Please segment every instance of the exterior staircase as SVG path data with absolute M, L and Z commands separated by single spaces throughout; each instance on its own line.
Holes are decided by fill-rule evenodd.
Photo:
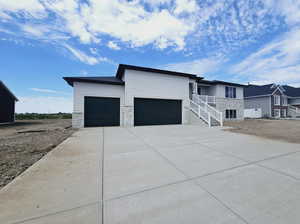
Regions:
M 209 127 L 214 126 L 223 126 L 223 114 L 215 108 L 209 105 L 208 102 L 203 100 L 200 95 L 194 94 L 193 93 L 192 98 L 190 101 L 190 107 L 191 111 L 195 114 L 206 123 Z
M 290 105 L 288 107 L 288 115 L 294 118 L 300 117 L 300 109 L 294 106 Z

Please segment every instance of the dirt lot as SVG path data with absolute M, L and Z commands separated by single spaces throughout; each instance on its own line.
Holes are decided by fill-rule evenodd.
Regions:
M 0 125 L 0 189 L 42 157 L 48 152 L 72 134 L 75 130 L 71 128 L 71 120 L 61 120 L 63 119 L 56 120 L 53 119 L 49 120 L 26 120 L 18 121 L 14 124 L 6 125 Z
M 280 140 L 293 143 L 300 143 L 300 120 L 273 120 L 257 119 L 251 120 L 253 119 L 249 120 L 239 121 L 225 122 L 225 126 L 233 127 L 233 129 L 228 129 L 228 131 L 239 133 L 249 134 L 250 135 L 254 135 L 267 138 L 272 139 Z

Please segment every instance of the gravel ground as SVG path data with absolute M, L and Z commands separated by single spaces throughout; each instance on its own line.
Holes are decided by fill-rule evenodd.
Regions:
M 64 120 L 49 120 L 31 120 L 33 121 L 26 120 L 18 121 L 14 124 L 0 126 L 0 189 L 7 184 L 29 167 L 41 158 L 52 149 L 72 134 L 75 130 L 71 128 L 71 120 L 68 119 Z
M 278 120 L 256 119 L 248 119 L 243 121 L 237 121 L 225 122 L 225 126 L 234 127 L 230 129 L 225 130 L 238 133 L 241 133 L 258 136 L 270 139 L 280 140 L 293 143 L 300 143 L 300 120 Z

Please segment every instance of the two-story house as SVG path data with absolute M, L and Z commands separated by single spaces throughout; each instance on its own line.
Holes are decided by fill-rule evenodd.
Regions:
M 290 117 L 295 117 L 300 116 L 300 88 L 296 88 L 291 86 L 285 85 L 270 84 L 266 85 L 250 85 L 250 84 L 244 88 L 245 104 L 245 109 L 256 109 L 260 108 L 262 112 L 263 117 L 281 118 Z

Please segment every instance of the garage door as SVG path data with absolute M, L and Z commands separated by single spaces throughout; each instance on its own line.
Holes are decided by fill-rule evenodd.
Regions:
M 181 100 L 158 99 L 134 98 L 134 126 L 147 125 L 156 125 L 177 124 L 182 124 L 182 105 Z
M 110 126 L 119 126 L 120 124 L 120 99 L 118 98 L 93 97 L 92 97 L 85 97 L 84 110 L 84 119 L 85 127 L 89 127 Z

